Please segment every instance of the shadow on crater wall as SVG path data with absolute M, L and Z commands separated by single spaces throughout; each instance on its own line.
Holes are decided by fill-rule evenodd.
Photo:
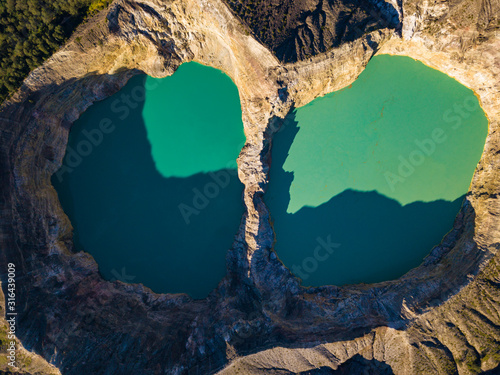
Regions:
M 394 373 L 389 365 L 383 362 L 379 361 L 375 359 L 370 360 L 363 358 L 361 355 L 357 354 L 351 358 L 341 365 L 340 365 L 338 369 L 330 373 L 337 375 L 351 375 L 355 374 L 364 375 L 393 375 Z M 311 375 L 316 374 L 317 373 L 311 373 Z

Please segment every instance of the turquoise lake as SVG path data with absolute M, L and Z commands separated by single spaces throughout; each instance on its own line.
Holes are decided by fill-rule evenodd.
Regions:
M 282 261 L 307 287 L 331 284 L 369 283 L 395 279 L 421 263 L 423 259 L 451 228 L 469 187 L 476 166 L 482 153 L 488 128 L 488 121 L 473 92 L 446 75 L 408 57 L 382 55 L 373 58 L 355 82 L 348 87 L 315 100 L 290 114 L 273 140 L 269 189 L 265 194 L 276 236 L 275 250 Z
M 84 250 L 93 255 L 104 278 L 142 284 L 159 293 L 187 293 L 194 298 L 205 298 L 226 274 L 226 255 L 234 240 L 244 211 L 242 200 L 243 186 L 237 177 L 236 160 L 245 141 L 238 90 L 229 77 L 218 70 L 192 62 L 183 64 L 171 77 L 157 79 L 141 75 L 133 77 L 122 90 L 110 97 L 91 106 L 72 127 L 62 168 L 51 177 L 64 210 L 74 226 L 74 241 L 76 250 Z

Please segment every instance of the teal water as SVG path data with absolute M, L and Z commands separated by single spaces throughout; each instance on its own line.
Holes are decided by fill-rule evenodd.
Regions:
M 373 58 L 359 77 L 351 86 L 320 98 L 296 110 L 286 119 L 284 128 L 274 137 L 269 189 L 264 198 L 270 209 L 276 236 L 275 248 L 279 257 L 306 285 L 343 284 L 363 282 L 377 282 L 397 278 L 418 264 L 452 227 L 484 146 L 488 126 L 487 119 L 473 92 L 446 75 L 409 58 L 383 55 Z
M 117 279 L 128 282 L 141 283 L 159 293 L 187 293 L 196 298 L 204 298 L 226 274 L 225 257 L 237 232 L 243 212 L 242 198 L 243 186 L 237 177 L 236 159 L 245 140 L 237 88 L 228 76 L 217 70 L 194 63 L 185 63 L 171 77 L 156 79 L 142 75 L 133 77 L 121 91 L 109 98 L 91 106 L 72 127 L 63 167 L 51 177 L 63 207 L 74 227 L 75 249 L 90 252 L 97 261 L 100 273 L 108 280 Z

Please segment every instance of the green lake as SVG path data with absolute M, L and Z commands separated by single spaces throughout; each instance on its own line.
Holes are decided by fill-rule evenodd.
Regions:
M 315 100 L 291 113 L 273 140 L 272 159 L 269 188 L 265 196 L 276 235 L 275 250 L 282 261 L 307 287 L 331 284 L 369 283 L 395 279 L 421 263 L 423 259 L 451 228 L 469 187 L 474 171 L 483 149 L 488 127 L 488 121 L 473 92 L 448 76 L 408 57 L 382 55 L 373 58 L 355 82 L 348 87 Z
M 76 250 L 84 250 L 93 255 L 104 278 L 142 284 L 159 293 L 187 293 L 194 298 L 205 298 L 226 274 L 226 255 L 234 240 L 244 211 L 242 200 L 243 186 L 237 177 L 236 160 L 245 141 L 238 90 L 229 77 L 218 70 L 192 62 L 181 65 L 174 75 L 160 80 L 142 75 L 133 77 L 124 88 L 114 95 L 93 105 L 73 124 L 62 168 L 51 177 L 64 210 L 74 226 L 74 241 Z

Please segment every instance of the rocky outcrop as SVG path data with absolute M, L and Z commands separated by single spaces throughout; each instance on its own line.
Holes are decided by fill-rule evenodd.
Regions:
M 496 35 L 498 3 L 482 1 L 463 6 L 475 19 L 447 3 L 407 2 L 399 8 L 401 32 L 386 28 L 367 32 L 363 36 L 304 61 L 285 65 L 247 33 L 247 29 L 220 0 L 184 1 L 120 0 L 79 28 L 69 43 L 28 77 L 20 91 L 0 108 L 1 240 L 0 271 L 4 282 L 6 262 L 15 263 L 18 274 L 18 336 L 24 346 L 57 366 L 63 374 L 149 374 L 270 373 L 283 374 L 334 369 L 341 373 L 360 366 L 403 374 L 451 373 L 470 374 L 494 369 L 500 364 L 500 283 L 498 169 L 500 164 L 499 113 L 500 35 Z M 274 236 L 262 198 L 267 185 L 272 136 L 291 107 L 304 105 L 317 97 L 352 83 L 376 52 L 408 55 L 452 76 L 476 92 L 490 121 L 489 136 L 468 195 L 452 229 L 421 265 L 398 280 L 371 285 L 303 287 L 283 265 L 272 248 Z M 239 177 L 245 185 L 244 200 L 246 211 L 234 243 L 227 256 L 228 275 L 206 299 L 196 301 L 185 295 L 158 295 L 141 285 L 105 281 L 98 275 L 96 263 L 89 254 L 73 251 L 71 226 L 50 183 L 50 176 L 60 167 L 71 125 L 91 104 L 118 91 L 139 70 L 156 77 L 171 75 L 181 63 L 192 59 L 220 69 L 232 77 L 239 89 L 247 141 L 238 159 Z

